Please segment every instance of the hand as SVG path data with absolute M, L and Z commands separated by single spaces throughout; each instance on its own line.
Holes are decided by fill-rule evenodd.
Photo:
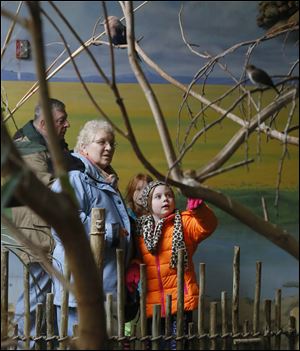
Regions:
M 134 263 L 130 265 L 126 272 L 125 279 L 125 283 L 127 288 L 130 293 L 133 293 L 137 288 L 140 278 L 140 273 L 139 264 L 135 263 Z
M 203 202 L 203 199 L 197 198 L 188 198 L 187 203 L 187 210 L 193 210 L 200 206 Z

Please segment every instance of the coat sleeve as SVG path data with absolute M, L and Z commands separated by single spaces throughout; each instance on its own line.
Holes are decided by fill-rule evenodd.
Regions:
M 84 227 L 88 236 L 90 234 L 91 224 L 91 216 L 92 200 L 91 195 L 88 188 L 83 183 L 80 175 L 80 171 L 69 172 L 69 177 L 70 183 L 74 190 L 76 196 L 80 219 Z M 105 240 L 109 246 L 114 247 L 118 246 L 119 240 L 120 223 L 113 223 L 105 222 Z M 52 187 L 52 191 L 57 192 L 61 192 L 61 186 L 59 180 L 56 180 Z M 101 192 L 100 190 L 98 196 L 101 196 Z
M 202 203 L 201 206 L 194 210 L 190 211 L 184 211 L 189 214 L 187 217 L 187 226 L 190 239 L 195 242 L 198 243 L 205 239 L 209 236 L 214 232 L 216 228 L 218 223 L 217 218 L 212 210 L 204 203 Z
M 50 163 L 49 157 L 48 157 L 46 152 L 42 151 L 43 152 L 37 152 L 33 154 L 25 155 L 22 156 L 24 160 L 28 165 L 30 168 L 45 185 L 50 187 L 55 180 L 54 176 L 51 171 L 49 167 L 49 161 Z

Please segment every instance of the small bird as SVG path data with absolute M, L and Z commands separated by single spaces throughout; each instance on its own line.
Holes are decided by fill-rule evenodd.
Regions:
M 106 21 L 104 23 L 105 30 L 107 35 L 108 35 L 108 26 L 109 28 L 110 34 L 111 36 L 112 44 L 117 45 L 126 45 L 127 43 L 126 30 L 126 26 L 122 24 L 122 22 L 115 16 L 108 16 Z M 138 54 L 136 52 L 136 56 L 139 61 L 142 62 L 142 61 Z
M 107 36 L 108 34 L 108 26 L 109 28 L 110 34 L 111 36 L 112 44 L 117 45 L 122 45 L 127 44 L 126 33 L 126 26 L 122 24 L 122 22 L 115 16 L 108 16 L 107 21 L 104 22 L 104 25 Z
M 279 90 L 276 87 L 273 82 L 271 78 L 266 72 L 261 69 L 258 68 L 253 65 L 250 64 L 246 66 L 246 71 L 251 82 L 256 85 L 261 86 L 271 87 L 278 93 L 276 94 L 280 94 Z

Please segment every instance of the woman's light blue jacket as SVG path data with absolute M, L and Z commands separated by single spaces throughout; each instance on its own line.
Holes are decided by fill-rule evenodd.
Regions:
M 110 292 L 116 297 L 117 285 L 117 277 L 116 248 L 124 249 L 125 266 L 127 266 L 131 258 L 132 248 L 132 240 L 130 232 L 130 222 L 126 207 L 120 193 L 104 180 L 97 168 L 88 160 L 84 157 L 76 153 L 71 154 L 80 159 L 85 166 L 85 170 L 73 170 L 69 172 L 69 179 L 70 183 L 74 189 L 78 202 L 80 218 L 84 226 L 88 237 L 89 237 L 91 222 L 91 214 L 92 208 L 105 208 L 105 241 L 103 279 L 104 296 Z M 52 234 L 55 239 L 56 243 L 53 255 L 53 266 L 62 273 L 64 264 L 64 248 L 57 234 L 52 227 Z M 62 286 L 56 278 L 53 278 L 54 305 L 61 305 Z M 119 239 L 119 230 L 121 227 L 126 229 L 129 234 L 127 237 Z M 56 192 L 61 192 L 60 182 L 56 180 L 51 189 Z M 74 295 L 70 294 L 69 299 L 69 307 L 73 307 L 77 306 Z M 74 232 L 74 240 L 76 240 L 76 235 Z

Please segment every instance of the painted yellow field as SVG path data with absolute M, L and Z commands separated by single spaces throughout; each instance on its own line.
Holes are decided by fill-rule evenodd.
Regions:
M 249 158 L 255 158 L 255 163 L 250 164 L 248 168 L 242 167 L 207 180 L 206 184 L 214 188 L 259 188 L 263 187 L 272 188 L 276 186 L 279 162 L 283 152 L 283 146 L 276 140 L 267 140 L 266 136 L 254 134 L 238 151 L 226 165 L 244 160 L 247 153 Z M 162 172 L 166 172 L 167 167 L 158 132 L 149 107 L 143 94 L 137 84 L 120 84 L 119 88 L 131 120 L 132 126 L 142 151 L 148 160 Z M 89 99 L 79 83 L 49 83 L 51 96 L 59 99 L 65 102 L 71 126 L 67 134 L 67 141 L 72 149 L 76 141 L 76 137 L 81 126 L 88 120 L 101 117 Z M 195 169 L 203 166 L 224 147 L 238 129 L 240 127 L 226 118 L 222 123 L 218 124 L 209 132 L 203 135 L 182 162 L 183 169 Z M 179 114 L 183 96 L 182 92 L 169 85 L 153 84 L 153 88 L 167 122 L 175 148 L 178 128 L 180 120 L 180 143 L 182 143 L 190 117 L 185 107 Z M 120 176 L 120 188 L 124 189 L 130 177 L 138 172 L 145 170 L 135 155 L 128 141 L 118 134 L 117 141 L 118 145 L 114 159 L 113 164 Z M 118 106 L 112 93 L 105 85 L 88 83 L 88 85 L 94 97 L 101 107 L 116 125 L 125 130 L 124 124 Z M 289 146 L 288 155 L 283 163 L 285 168 L 281 183 L 281 188 L 298 188 L 298 147 Z M 31 86 L 32 82 L 3 81 L 2 86 L 6 92 L 10 108 L 13 109 L 17 103 Z M 34 106 L 38 98 L 37 93 L 15 113 L 15 120 L 19 128 L 32 117 Z M 206 97 L 217 97 L 229 88 L 225 86 L 206 86 Z M 275 126 L 279 130 L 284 130 L 284 115 L 289 114 L 289 108 L 281 110 L 281 117 Z M 189 106 L 195 115 L 201 106 L 198 102 L 189 99 Z M 208 110 L 205 119 L 206 124 L 210 123 L 217 117 L 215 112 Z M 247 106 L 235 108 L 235 113 L 241 116 L 242 112 L 247 111 Z M 202 129 L 204 121 L 201 117 L 197 123 L 197 130 Z M 11 120 L 7 124 L 11 133 L 16 130 Z M 230 97 L 224 107 L 230 106 L 234 97 Z M 270 100 L 273 96 L 271 91 L 264 96 Z M 196 128 L 192 128 L 192 135 L 196 133 Z M 298 124 L 298 115 L 293 124 Z

